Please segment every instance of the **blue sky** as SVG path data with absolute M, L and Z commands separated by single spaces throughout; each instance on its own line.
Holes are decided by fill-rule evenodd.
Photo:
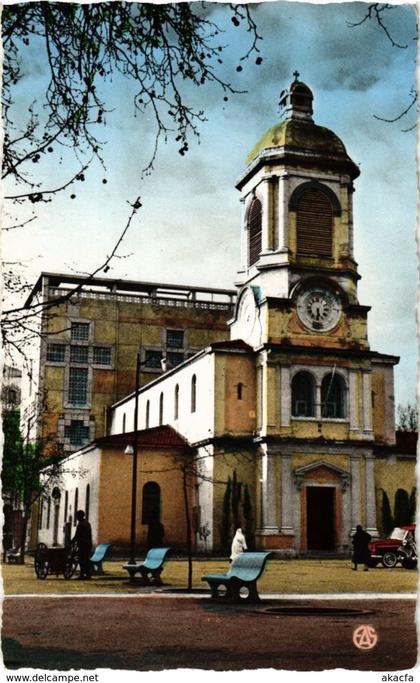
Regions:
M 23 230 L 6 234 L 4 241 L 6 256 L 20 255 L 27 263 L 27 273 L 34 281 L 40 271 L 87 271 L 96 267 L 113 244 L 128 215 L 127 201 L 141 193 L 143 205 L 121 250 L 130 257 L 115 261 L 108 276 L 211 286 L 232 287 L 238 265 L 241 206 L 234 185 L 245 166 L 246 155 L 260 136 L 279 119 L 278 101 L 280 91 L 290 83 L 295 68 L 314 93 L 314 121 L 334 130 L 343 140 L 351 157 L 362 168 L 355 192 L 355 251 L 362 279 L 359 285 L 359 302 L 373 307 L 369 315 L 369 333 L 372 349 L 402 356 L 396 371 L 396 401 L 414 400 L 416 381 L 415 291 L 416 287 L 416 180 L 415 131 L 404 133 L 400 129 L 414 122 L 389 125 L 375 119 L 373 114 L 392 118 L 408 105 L 408 93 L 415 81 L 415 14 L 413 6 L 397 6 L 390 14 L 389 25 L 396 38 L 410 46 L 405 50 L 394 49 L 382 31 L 371 22 L 354 29 L 347 24 L 362 18 L 366 5 L 359 3 L 316 5 L 281 1 L 255 5 L 254 13 L 261 36 L 262 66 L 255 66 L 255 58 L 244 64 L 242 73 L 235 70 L 246 47 L 246 34 L 233 26 L 223 4 L 207 5 L 213 19 L 224 27 L 225 56 L 221 74 L 246 93 L 223 99 L 223 93 L 215 87 L 187 88 L 185 94 L 194 106 L 204 109 L 208 120 L 200 126 L 200 140 L 190 139 L 190 152 L 181 158 L 173 141 L 160 146 L 153 174 L 142 180 L 139 170 L 147 163 L 155 133 L 150 115 L 134 117 L 132 84 L 119 77 L 103 86 L 112 111 L 104 131 L 106 172 L 97 163 L 76 188 L 76 200 L 70 199 L 73 189 L 64 192 L 50 204 L 37 205 L 38 220 Z M 27 75 L 20 93 L 20 109 L 45 86 L 43 59 L 33 52 L 24 67 Z M 77 166 L 71 154 L 66 152 L 60 165 L 55 154 L 38 170 L 47 189 Z

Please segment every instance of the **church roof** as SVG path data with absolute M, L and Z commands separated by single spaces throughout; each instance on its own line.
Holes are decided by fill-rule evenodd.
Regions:
M 139 448 L 183 448 L 188 447 L 188 442 L 176 430 L 167 425 L 138 431 L 137 436 L 137 443 Z M 97 438 L 94 442 L 96 446 L 103 448 L 111 448 L 120 447 L 123 449 L 128 445 L 132 445 L 134 438 L 134 432 L 126 432 L 128 433 L 109 435 Z
M 349 157 L 343 142 L 336 134 L 327 128 L 318 125 L 309 120 L 289 119 L 276 124 L 265 133 L 254 147 L 247 157 L 248 165 L 261 153 L 266 150 L 272 150 L 276 148 L 283 148 L 284 152 L 293 150 L 337 157 L 353 166 L 355 175 L 359 175 L 359 170 Z
M 234 340 L 226 340 L 217 342 L 213 342 L 210 346 L 212 350 L 239 350 L 248 352 L 252 352 L 253 348 L 246 343 L 246 342 L 241 339 L 236 339 Z

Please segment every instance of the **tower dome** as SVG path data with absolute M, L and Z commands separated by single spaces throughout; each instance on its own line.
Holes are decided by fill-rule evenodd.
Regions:
M 352 179 L 356 178 L 360 173 L 358 166 L 354 163 L 348 155 L 344 144 L 334 132 L 325 127 L 315 124 L 312 118 L 313 93 L 307 85 L 296 78 L 299 74 L 295 71 L 295 79 L 287 90 L 283 90 L 280 95 L 280 105 L 283 110 L 283 120 L 277 123 L 264 134 L 251 151 L 247 158 L 247 164 L 254 169 L 260 162 L 264 164 L 278 162 L 308 165 L 327 166 L 334 170 L 348 173 Z

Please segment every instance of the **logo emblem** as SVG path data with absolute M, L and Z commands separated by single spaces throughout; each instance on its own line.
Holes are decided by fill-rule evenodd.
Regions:
M 378 641 L 378 635 L 375 629 L 372 625 L 361 625 L 354 630 L 353 635 L 353 642 L 355 646 L 359 649 L 365 650 L 369 650 L 375 647 Z

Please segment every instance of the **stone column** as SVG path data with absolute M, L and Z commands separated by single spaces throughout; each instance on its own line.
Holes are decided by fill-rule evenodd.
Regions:
M 371 395 L 371 373 L 370 369 L 368 370 L 362 370 L 362 385 L 363 407 L 363 430 L 368 432 L 372 431 L 372 415 L 371 404 L 372 400 Z
M 291 411 L 291 390 L 290 367 L 286 366 L 281 366 L 280 371 L 280 427 L 290 427 Z
M 357 377 L 357 371 L 353 370 L 349 370 L 349 410 L 350 430 L 359 430 L 358 404 Z
M 289 215 L 288 204 L 288 195 L 287 190 L 288 176 L 279 176 L 278 195 L 278 224 L 277 228 L 278 232 L 278 237 L 277 241 L 278 245 L 278 251 L 287 251 L 289 243 L 288 226 L 288 219 Z
M 354 259 L 354 239 L 353 216 L 353 195 L 354 189 L 352 185 L 348 190 L 348 249 L 349 257 Z
M 351 533 L 354 533 L 357 525 L 361 523 L 360 498 L 360 456 L 356 455 L 352 455 L 350 460 L 351 474 Z
M 209 446 L 197 449 L 197 460 L 200 477 L 200 484 L 198 488 L 198 503 L 200 510 L 200 525 L 206 527 L 209 536 L 205 539 L 200 537 L 198 533 L 196 536 L 197 544 L 197 548 L 207 551 L 213 550 L 214 544 L 213 512 L 214 508 L 214 485 L 212 481 L 214 478 L 214 451 L 213 446 Z
M 374 467 L 374 463 L 375 459 L 373 454 L 371 452 L 365 456 L 365 496 L 366 506 L 365 523 L 367 532 L 374 536 L 378 536 L 376 516 L 376 501 L 375 490 Z
M 271 183 L 271 177 L 264 178 L 259 187 L 259 192 L 262 202 L 262 254 L 272 250 L 270 236 L 271 226 L 272 206 L 271 208 L 272 201 L 271 192 L 272 188 Z
M 247 204 L 245 198 L 243 197 L 239 200 L 241 204 L 241 223 L 240 258 L 240 267 L 239 272 L 241 273 L 247 269 L 248 261 L 248 237 L 246 221 Z
M 275 460 L 273 454 L 269 453 L 266 445 L 261 446 L 262 458 L 262 496 L 263 524 L 262 533 L 269 534 L 278 533 L 278 526 L 276 520 L 276 483 Z
M 293 490 L 294 484 L 292 479 L 291 464 L 291 455 L 282 455 L 281 458 L 281 534 L 294 535 L 293 514 Z

